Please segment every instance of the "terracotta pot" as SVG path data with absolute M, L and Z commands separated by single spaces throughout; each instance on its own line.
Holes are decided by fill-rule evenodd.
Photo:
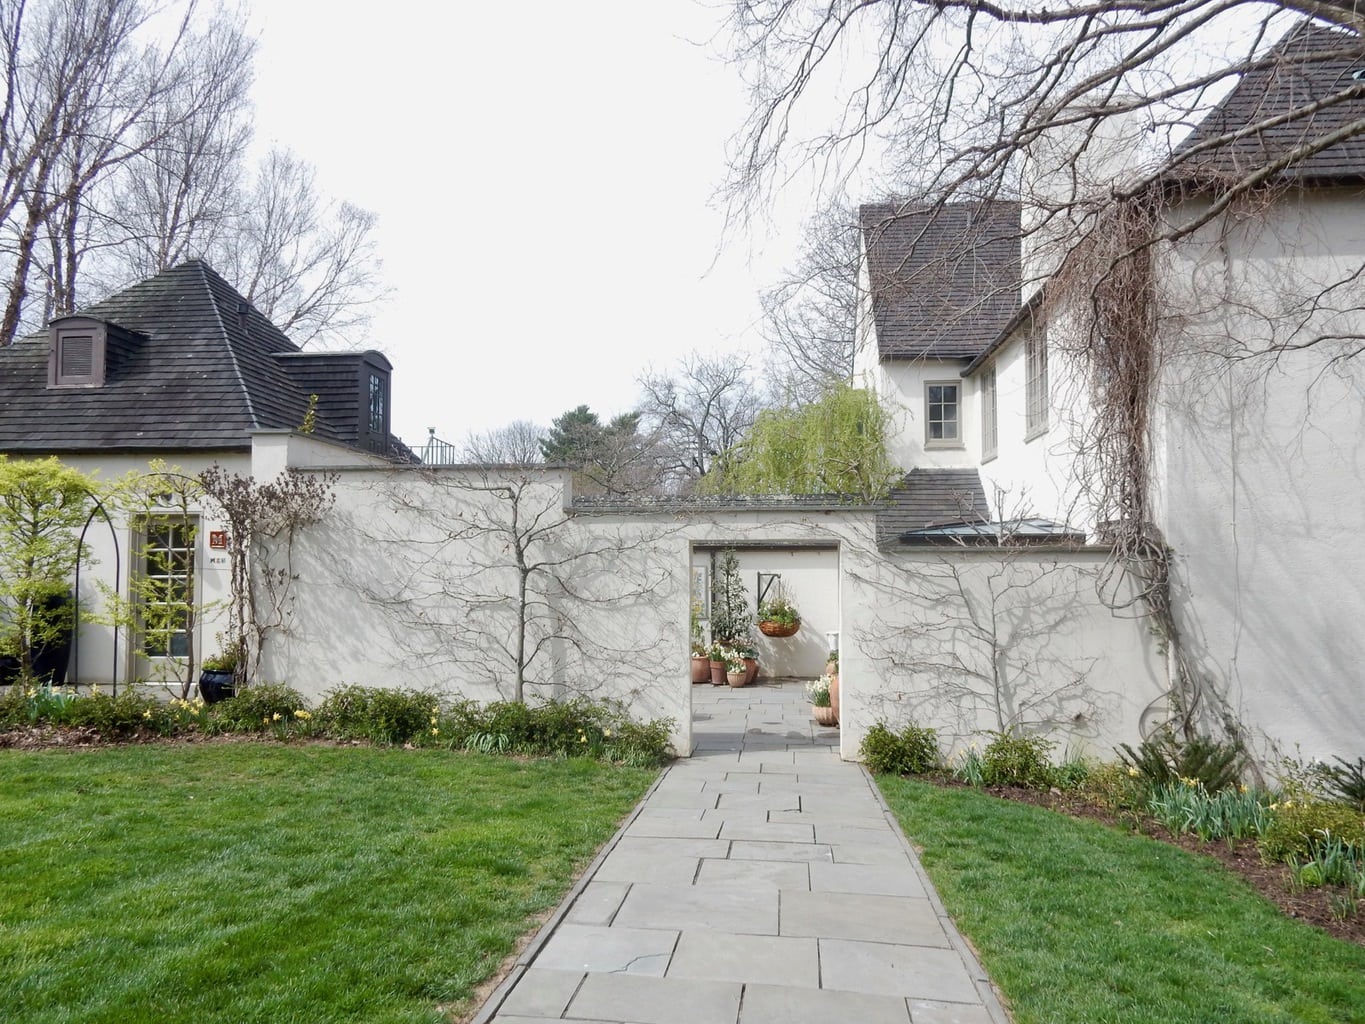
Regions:
M 799 622 L 786 625 L 771 621 L 760 621 L 758 625 L 761 632 L 766 636 L 776 638 L 783 638 L 790 637 L 796 634 L 801 626 Z
M 830 689 L 831 709 L 836 722 L 839 720 L 841 707 L 839 676 L 835 673 L 831 679 Z
M 748 671 L 742 670 L 738 672 L 728 672 L 725 677 L 731 687 L 739 688 L 745 685 Z
M 746 685 L 756 682 L 758 677 L 759 667 L 757 658 L 745 658 L 744 661 L 746 668 L 746 677 L 745 681 Z
M 709 661 L 710 680 L 713 685 L 725 685 L 727 681 L 724 661 Z
M 837 718 L 835 713 L 833 707 L 824 707 L 814 706 L 812 710 L 814 718 L 817 724 L 824 727 L 831 727 L 837 725 Z
M 691 682 L 694 684 L 710 682 L 711 677 L 709 660 L 706 656 L 698 657 L 691 657 Z
M 823 675 L 836 676 L 838 672 L 838 663 L 835 661 L 827 661 L 825 665 Z

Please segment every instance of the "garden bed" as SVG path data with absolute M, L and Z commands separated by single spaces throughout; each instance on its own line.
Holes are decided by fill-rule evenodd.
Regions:
M 1117 812 L 1089 801 L 1077 793 L 1004 786 L 986 787 L 984 791 L 1000 798 L 1044 807 L 1075 817 L 1093 820 L 1152 837 L 1212 858 L 1243 879 L 1257 892 L 1280 909 L 1287 917 L 1313 925 L 1342 940 L 1365 946 L 1365 901 L 1360 901 L 1355 914 L 1343 918 L 1333 911 L 1333 898 L 1340 894 L 1330 887 L 1294 890 L 1287 865 L 1263 862 L 1254 839 L 1204 842 L 1194 835 L 1173 833 L 1151 817 L 1133 812 Z M 946 776 L 932 779 L 938 785 L 954 788 L 970 788 L 964 783 Z

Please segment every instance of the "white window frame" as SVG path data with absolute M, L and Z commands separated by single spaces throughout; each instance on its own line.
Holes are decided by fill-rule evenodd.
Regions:
M 168 634 L 166 645 L 151 649 L 153 639 L 140 624 L 138 649 L 143 657 L 151 660 L 184 659 L 192 648 L 189 643 L 189 630 L 194 627 L 190 614 L 196 580 L 198 523 L 197 517 L 186 520 L 178 516 L 152 515 L 141 522 L 142 543 L 136 571 L 146 579 L 166 579 L 169 594 L 178 594 L 189 600 L 175 601 L 185 607 L 185 627 Z M 177 636 L 185 638 L 184 653 L 175 653 L 175 640 Z M 154 543 L 159 533 L 171 536 L 172 545 Z M 179 544 L 174 543 L 174 533 L 179 530 L 186 533 Z M 176 554 L 184 555 L 183 563 L 176 565 Z
M 983 462 L 995 459 L 998 453 L 998 427 L 997 376 L 995 364 L 991 363 L 979 375 L 980 384 L 982 455 Z
M 963 448 L 962 400 L 963 394 L 961 379 L 926 381 L 924 385 L 925 417 L 925 449 Z M 951 404 L 954 410 L 954 417 L 950 420 L 941 417 L 937 420 L 932 417 L 931 411 L 934 405 L 942 406 L 950 404 L 941 400 L 936 403 L 932 401 L 932 388 L 953 388 L 954 394 Z M 933 437 L 932 433 L 935 423 L 942 425 L 952 424 L 954 432 L 952 436 Z
M 1049 395 L 1047 331 L 1045 325 L 1037 325 L 1025 335 L 1026 413 L 1025 440 L 1029 441 L 1047 432 L 1049 425 L 1050 399 Z

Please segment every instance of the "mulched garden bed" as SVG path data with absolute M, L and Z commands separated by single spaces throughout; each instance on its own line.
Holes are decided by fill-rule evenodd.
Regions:
M 1280 909 L 1286 916 L 1315 926 L 1342 940 L 1365 946 L 1365 901 L 1357 901 L 1357 912 L 1342 920 L 1333 911 L 1333 899 L 1342 895 L 1339 888 L 1326 887 L 1295 892 L 1291 886 L 1289 869 L 1284 865 L 1263 863 L 1254 840 L 1203 842 L 1191 834 L 1174 834 L 1150 817 L 1133 812 L 1116 812 L 1088 801 L 1076 794 L 1014 787 L 987 787 L 985 791 L 1000 798 L 1029 803 L 1073 816 L 1097 821 L 1128 831 L 1142 834 L 1217 860 L 1228 870 L 1240 876 L 1256 891 Z M 966 787 L 958 780 L 936 779 L 938 785 Z

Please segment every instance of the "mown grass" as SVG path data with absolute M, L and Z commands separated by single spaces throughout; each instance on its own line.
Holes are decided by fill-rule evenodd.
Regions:
M 558 902 L 572 879 L 646 788 L 655 773 L 611 767 L 583 759 L 529 761 L 428 751 L 245 744 L 148 746 L 77 752 L 0 752 L 0 1019 L 12 1022 L 227 1022 L 428 1021 L 446 1019 L 438 1008 L 468 1009 L 472 990 L 493 972 L 538 915 Z
M 1169 845 L 1029 805 L 1001 800 L 970 789 L 947 789 L 885 775 L 878 782 L 909 837 L 922 849 L 922 860 L 950 912 L 1010 1004 L 1016 1024 L 1317 1024 L 1365 1021 L 1365 950 L 1288 919 L 1218 864 Z

